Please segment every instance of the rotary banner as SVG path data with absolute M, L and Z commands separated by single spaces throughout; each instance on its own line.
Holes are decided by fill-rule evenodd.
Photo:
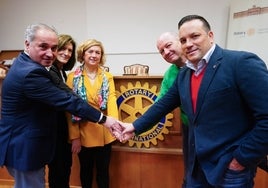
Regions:
M 131 123 L 147 111 L 150 106 L 154 103 L 157 97 L 157 86 L 155 85 L 150 86 L 148 82 L 142 84 L 138 81 L 134 84 L 130 82 L 126 86 L 120 86 L 120 91 L 117 91 L 117 102 L 119 113 L 119 119 L 125 122 Z M 173 118 L 173 114 L 170 113 L 164 117 L 155 125 L 149 130 L 145 132 L 140 135 L 135 136 L 127 142 L 131 148 L 135 146 L 139 148 L 143 147 L 149 148 L 150 144 L 157 145 L 157 140 L 164 140 L 163 134 L 168 134 L 169 132 L 168 127 L 171 127 L 172 125 L 171 119 Z
M 232 0 L 230 8 L 229 23 L 229 27 L 227 39 L 227 48 L 230 49 L 247 51 L 255 53 L 265 61 L 266 65 L 268 65 L 268 55 L 267 51 L 268 47 L 268 0 Z

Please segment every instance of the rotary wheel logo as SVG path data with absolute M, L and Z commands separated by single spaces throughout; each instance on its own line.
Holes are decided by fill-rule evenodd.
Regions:
M 119 113 L 119 119 L 124 122 L 131 123 L 133 122 L 143 114 L 146 112 L 149 107 L 153 104 L 157 97 L 156 93 L 157 87 L 155 85 L 150 88 L 148 82 L 145 82 L 143 86 L 138 80 L 135 86 L 129 82 L 128 87 L 122 86 L 120 88 L 120 92 L 116 91 L 117 93 L 117 102 Z M 134 137 L 128 141 L 129 146 L 133 146 L 136 145 L 139 149 L 143 145 L 148 148 L 151 143 L 155 145 L 157 144 L 157 140 L 163 140 L 164 138 L 163 134 L 168 134 L 169 132 L 168 127 L 172 127 L 172 123 L 169 121 L 173 118 L 173 114 L 169 113 L 166 117 L 164 117 L 155 125 L 149 130 L 139 135 Z

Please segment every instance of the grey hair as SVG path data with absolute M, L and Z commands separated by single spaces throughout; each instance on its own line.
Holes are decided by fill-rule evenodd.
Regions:
M 38 30 L 40 29 L 44 29 L 49 30 L 53 32 L 57 35 L 58 35 L 58 34 L 55 28 L 42 23 L 37 23 L 39 24 L 34 24 L 30 25 L 26 28 L 25 35 L 25 40 L 30 41 L 28 42 L 32 42 L 35 38 L 35 35 Z

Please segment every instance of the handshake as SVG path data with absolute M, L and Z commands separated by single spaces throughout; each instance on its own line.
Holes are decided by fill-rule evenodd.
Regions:
M 107 127 L 110 131 L 116 138 L 118 140 L 121 142 L 124 142 L 130 139 L 134 136 L 135 132 L 134 134 L 135 129 L 132 123 L 125 123 L 115 119 L 109 116 L 107 116 L 107 120 L 106 121 L 103 125 Z

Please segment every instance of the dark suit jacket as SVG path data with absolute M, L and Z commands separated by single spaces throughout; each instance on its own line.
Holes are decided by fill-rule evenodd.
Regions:
M 49 162 L 53 155 L 55 144 L 56 110 L 64 110 L 93 122 L 97 122 L 100 116 L 100 112 L 94 108 L 88 105 L 85 101 L 69 92 L 63 90 L 57 87 L 52 81 L 51 76 L 47 70 L 44 67 L 33 61 L 23 52 L 14 62 L 10 70 L 3 83 L 2 92 L 2 109 L 1 114 L 2 118 L 0 124 L 0 166 L 5 165 L 22 171 L 39 169 Z
M 213 185 L 218 184 L 222 177 L 226 168 L 233 157 L 237 159 L 239 163 L 246 167 L 252 168 L 256 168 L 257 164 L 267 155 L 268 149 L 268 73 L 264 62 L 254 54 L 246 52 L 229 51 L 216 46 L 215 50 L 212 55 L 208 63 L 199 91 L 196 108 L 196 113 L 193 112 L 190 87 L 191 71 L 188 67 L 183 68 L 174 84 L 165 96 L 160 100 L 151 106 L 147 112 L 133 123 L 138 134 L 146 130 L 156 123 L 163 116 L 181 104 L 190 122 L 189 128 L 188 153 L 188 157 L 187 173 L 192 175 L 195 161 L 198 160 L 209 182 Z
M 68 91 L 72 92 L 72 89 L 68 87 L 65 83 L 66 79 L 67 79 L 67 75 L 66 75 L 65 71 L 62 71 L 63 76 L 65 80 L 63 80 L 62 76 L 59 69 L 58 69 L 56 65 L 53 64 L 50 68 L 49 71 L 52 77 L 52 79 L 55 85 L 56 85 L 60 88 L 65 90 Z
M 68 141 L 68 125 L 65 111 L 57 111 L 57 142 L 64 144 L 62 143 L 64 142 L 66 146 L 66 144 Z M 50 73 L 53 81 L 56 86 L 64 90 L 69 92 L 73 92 L 71 88 L 69 88 L 65 83 L 66 78 L 67 80 L 67 76 L 64 70 L 63 73 L 62 71 L 63 75 L 64 79 L 63 79 L 59 69 L 58 69 L 56 65 L 52 65 L 49 70 Z M 60 147 L 56 148 L 59 150 L 64 148 L 58 148 Z M 62 147 L 62 145 L 58 145 L 60 146 Z
M 62 159 L 63 156 L 64 158 L 65 163 L 68 163 L 71 167 L 72 159 L 71 145 L 72 144 L 68 143 L 69 137 L 68 124 L 67 120 L 66 113 L 65 111 L 57 111 L 56 117 L 57 119 L 57 124 L 56 129 L 57 127 L 57 132 L 56 147 L 55 156 L 51 162 L 51 166 L 55 166 L 55 162 L 63 160 Z M 53 81 L 56 86 L 64 90 L 69 92 L 73 92 L 71 88 L 70 88 L 64 83 L 67 78 L 65 71 L 62 71 L 63 77 L 62 76 L 60 70 L 57 66 L 53 64 L 50 68 L 49 71 L 51 75 Z

